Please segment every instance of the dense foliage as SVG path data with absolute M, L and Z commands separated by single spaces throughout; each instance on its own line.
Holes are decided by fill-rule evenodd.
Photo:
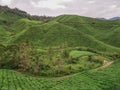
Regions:
M 76 50 L 76 51 L 71 48 L 65 48 L 61 46 L 61 47 L 56 48 L 52 48 L 40 49 L 36 48 L 29 43 L 23 43 L 19 45 L 13 45 L 5 46 L 1 45 L 0 48 L 0 53 L 1 51 L 0 58 L 0 68 L 8 69 L 12 69 L 17 70 L 21 72 L 25 72 L 37 75 L 46 76 L 60 76 L 67 75 L 81 71 L 96 68 L 100 66 L 105 62 L 103 61 L 108 61 L 112 58 L 109 59 L 96 53 L 94 53 L 87 51 L 80 51 Z

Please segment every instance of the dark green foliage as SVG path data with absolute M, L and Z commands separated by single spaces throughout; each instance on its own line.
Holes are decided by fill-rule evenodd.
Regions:
M 1 47 L 3 48 L 0 48 L 1 49 L 0 52 L 1 53 L 0 56 L 0 68 L 4 68 L 13 69 L 17 69 L 19 64 L 19 57 L 18 53 L 19 49 L 16 45 L 10 45 L 6 47 L 4 46 Z
M 94 60 L 85 59 L 87 60 L 80 59 L 79 57 L 74 57 L 70 56 L 70 54 L 71 50 L 65 49 L 65 48 L 61 46 L 60 48 L 49 48 L 45 50 L 43 49 L 39 49 L 34 47 L 29 43 L 23 43 L 18 46 L 16 45 L 12 45 L 6 46 L 6 47 L 1 45 L 1 51 L 0 66 L 2 68 L 13 69 L 17 69 L 18 71 L 25 72 L 37 75 L 46 76 L 60 76 L 67 75 L 73 73 L 75 73 L 82 70 L 87 69 L 95 68 L 101 65 L 103 64 L 99 62 L 97 62 Z M 90 52 L 89 53 L 84 51 L 79 51 L 80 55 L 85 56 L 89 54 Z M 103 62 L 102 59 L 101 62 Z M 84 61 L 86 62 L 81 62 Z M 89 64 L 92 63 L 94 64 Z

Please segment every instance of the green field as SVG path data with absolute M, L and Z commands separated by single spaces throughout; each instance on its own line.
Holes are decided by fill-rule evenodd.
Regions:
M 72 51 L 71 53 L 70 51 L 70 56 L 74 57 L 75 58 L 83 56 L 95 55 L 96 54 L 86 51 Z
M 15 71 L 9 70 L 3 70 L 5 69 L 0 70 L 0 90 L 119 90 L 120 88 L 120 75 L 119 77 L 120 72 L 119 67 L 120 69 L 120 61 L 118 60 L 117 60 L 110 66 L 105 69 L 98 71 L 91 71 L 79 73 L 75 74 L 71 76 L 69 76 L 63 79 L 55 78 L 54 79 L 50 78 L 35 77 L 22 74 Z
M 0 90 L 42 90 L 40 89 L 45 90 L 49 89 L 55 84 L 53 83 L 52 82 L 52 81 L 40 78 L 37 78 L 30 76 L 18 73 L 18 72 L 10 70 L 0 70 Z

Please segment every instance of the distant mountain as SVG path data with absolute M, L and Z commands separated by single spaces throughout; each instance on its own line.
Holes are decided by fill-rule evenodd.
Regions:
M 108 20 L 105 18 L 97 18 L 95 19 L 102 20 Z
M 110 18 L 109 20 L 120 20 L 120 17 L 112 17 L 114 18 Z
M 95 19 L 102 20 L 120 20 L 120 17 L 113 17 L 108 19 L 104 18 L 97 18 Z

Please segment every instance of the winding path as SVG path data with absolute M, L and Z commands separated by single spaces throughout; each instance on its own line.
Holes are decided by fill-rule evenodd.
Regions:
M 93 71 L 97 71 L 105 68 L 111 66 L 109 65 L 113 64 L 114 61 L 106 61 L 105 64 L 102 65 L 102 66 L 92 70 Z M 51 78 L 52 80 L 59 81 L 64 79 L 67 78 L 77 75 L 79 73 L 75 73 L 77 74 L 68 75 L 61 77 Z
M 97 70 L 95 71 L 102 69 L 103 69 L 111 65 L 114 61 L 107 61 L 107 62 L 100 67 L 99 67 L 93 70 Z

